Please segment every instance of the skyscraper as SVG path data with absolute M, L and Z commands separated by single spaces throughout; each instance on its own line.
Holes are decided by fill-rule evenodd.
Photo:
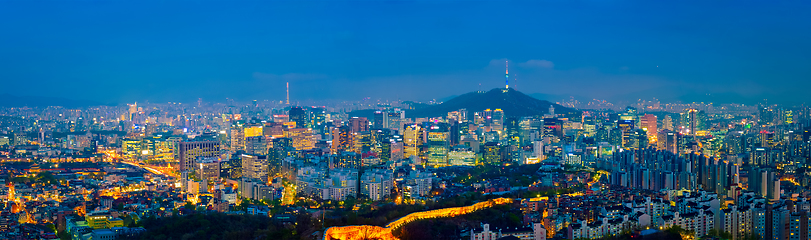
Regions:
M 244 154 L 241 155 L 242 161 L 242 173 L 244 178 L 248 178 L 259 179 L 265 184 L 268 180 L 268 160 L 266 155 L 252 155 Z
M 350 119 L 350 123 L 349 125 L 352 132 L 354 133 L 366 131 L 369 131 L 369 122 L 367 118 L 363 117 L 354 117 Z
M 416 124 L 412 124 L 407 126 L 406 126 L 403 137 L 404 141 L 404 158 L 408 158 L 412 156 L 419 156 L 420 152 L 420 147 L 424 141 L 423 134 L 423 130 L 420 125 Z
M 625 146 L 629 141 L 635 129 L 634 124 L 635 122 L 632 120 L 620 120 L 617 122 L 617 126 L 622 133 L 622 145 Z
M 427 147 L 427 154 L 426 152 L 428 166 L 435 167 L 443 167 L 449 165 L 448 160 L 449 144 L 448 142 L 449 134 L 447 126 L 443 126 L 433 125 L 427 133 L 426 143 Z
M 231 123 L 230 134 L 230 149 L 234 152 L 245 149 L 245 145 L 244 141 L 245 141 L 244 123 L 241 121 L 235 121 Z
M 688 130 L 688 134 L 691 135 L 695 135 L 698 130 L 698 126 L 699 122 L 697 114 L 699 110 L 693 109 L 687 109 L 685 113 L 685 120 L 682 125 L 684 125 Z
M 339 127 L 334 127 L 332 130 L 331 154 L 336 154 L 343 151 L 349 151 L 352 149 L 354 141 L 353 140 L 353 136 L 350 131 L 349 126 L 341 126 Z
M 193 164 L 197 157 L 214 157 L 219 156 L 220 147 L 220 143 L 215 141 L 190 141 L 188 142 L 182 142 L 178 143 L 178 155 L 179 169 L 181 172 L 192 171 L 193 169 Z
M 245 152 L 249 154 L 260 155 L 266 155 L 268 150 L 268 138 L 264 136 L 254 136 L 245 138 Z
M 649 144 L 655 145 L 657 141 L 658 130 L 657 129 L 657 118 L 655 115 L 651 114 L 645 114 L 642 118 L 641 116 L 640 122 L 641 128 L 647 132 L 648 140 Z M 645 148 L 642 146 L 640 146 L 640 148 Z
M 662 123 L 662 129 L 667 130 L 673 130 L 673 121 L 671 116 L 669 115 L 665 115 L 665 116 Z
M 304 108 L 300 107 L 291 107 L 288 113 L 289 117 L 289 121 L 297 123 L 296 124 L 296 128 L 307 128 L 309 124 L 308 116 L 307 112 Z

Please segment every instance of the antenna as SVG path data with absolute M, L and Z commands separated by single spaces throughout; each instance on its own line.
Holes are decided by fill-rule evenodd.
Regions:
M 505 69 L 505 87 L 506 85 L 505 89 L 509 90 L 508 78 L 509 80 L 508 67 L 508 61 L 505 61 L 506 68 Z
M 290 104 L 289 97 L 289 82 L 286 82 L 286 104 L 288 105 Z

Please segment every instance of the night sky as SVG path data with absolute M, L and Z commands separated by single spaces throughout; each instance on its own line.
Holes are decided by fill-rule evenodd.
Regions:
M 458 1 L 402 2 L 355 1 L 351 2 L 187 1 L 149 2 L 131 1 L 0 1 L 0 93 L 30 96 L 51 96 L 107 102 L 162 101 L 224 101 L 226 97 L 241 100 L 283 100 L 285 82 L 290 81 L 292 100 L 358 100 L 366 97 L 396 100 L 426 100 L 443 98 L 481 89 L 486 90 L 504 86 L 504 60 L 510 60 L 510 77 L 517 75 L 517 89 L 523 92 L 619 100 L 656 97 L 663 100 L 758 102 L 767 97 L 770 102 L 811 103 L 811 1 L 599 1 L 465 2 Z

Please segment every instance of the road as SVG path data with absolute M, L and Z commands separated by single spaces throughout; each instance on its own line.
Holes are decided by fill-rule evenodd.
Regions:
M 171 177 L 171 175 L 169 174 L 164 173 L 159 170 L 149 166 L 144 165 L 140 165 L 136 163 L 132 162 L 121 161 L 121 163 L 141 168 L 146 170 L 153 174 L 167 176 Z

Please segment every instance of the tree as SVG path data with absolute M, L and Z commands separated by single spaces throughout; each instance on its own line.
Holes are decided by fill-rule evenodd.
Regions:
M 352 209 L 356 203 L 357 201 L 357 199 L 353 196 L 349 196 L 342 202 L 344 202 L 344 206 L 342 207 Z
M 185 205 L 182 207 L 187 210 L 194 211 L 195 209 L 194 205 L 191 202 L 187 201 Z
M 123 203 L 120 202 L 118 203 L 114 206 L 114 210 L 115 209 L 119 211 L 121 211 L 125 208 L 124 207 Z

